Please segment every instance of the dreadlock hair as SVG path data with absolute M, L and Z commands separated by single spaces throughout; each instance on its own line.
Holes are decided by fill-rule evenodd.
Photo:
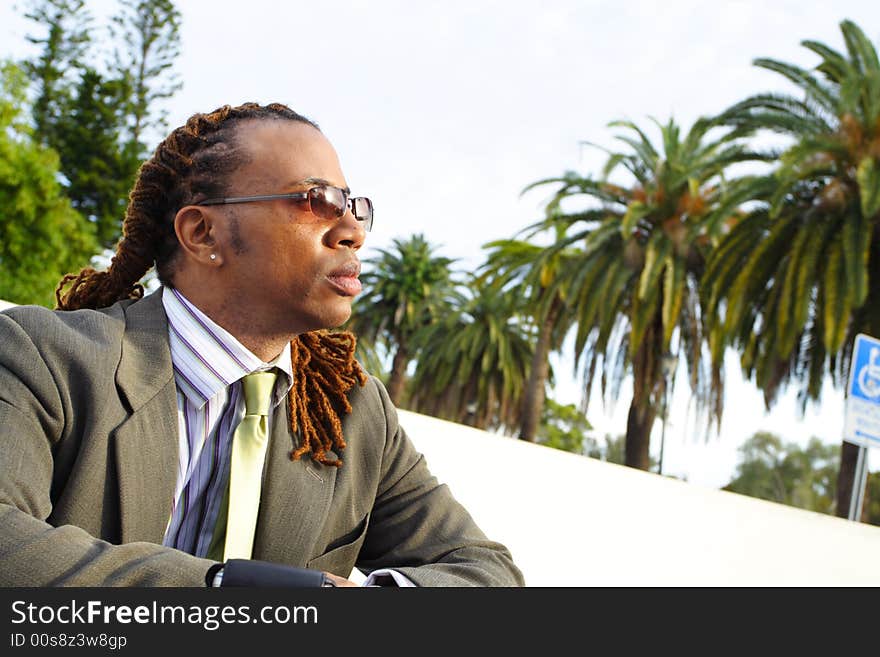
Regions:
M 121 300 L 142 298 L 144 291 L 139 281 L 154 264 L 160 283 L 170 287 L 179 246 L 174 228 L 174 220 L 179 208 L 225 193 L 230 175 L 248 161 L 248 154 L 237 139 L 237 125 L 246 120 L 284 120 L 304 123 L 318 129 L 315 123 L 282 104 L 246 103 L 235 107 L 226 105 L 206 114 L 196 113 L 160 143 L 152 155 L 140 168 L 126 208 L 121 239 L 107 271 L 97 271 L 90 267 L 63 277 L 56 289 L 56 307 L 61 310 L 92 309 L 107 307 Z M 296 337 L 292 342 L 291 354 L 294 380 L 289 396 L 291 427 L 294 433 L 301 430 L 302 444 L 290 453 L 291 460 L 297 460 L 308 452 L 316 462 L 339 467 L 342 463 L 337 454 L 345 447 L 339 414 L 352 411 L 346 394 L 355 384 L 364 385 L 367 378 L 354 357 L 355 339 L 353 334 L 313 331 Z M 329 450 L 336 451 L 337 458 L 328 457 Z

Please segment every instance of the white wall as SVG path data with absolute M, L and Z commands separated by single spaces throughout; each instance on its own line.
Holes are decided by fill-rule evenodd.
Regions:
M 399 419 L 437 477 L 449 485 L 454 495 L 467 507 L 486 534 L 508 545 L 529 586 L 841 586 L 880 585 L 880 528 L 700 486 L 492 434 L 402 410 Z

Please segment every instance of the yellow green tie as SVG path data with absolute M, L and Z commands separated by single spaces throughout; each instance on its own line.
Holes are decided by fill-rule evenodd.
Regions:
M 233 435 L 224 554 L 224 560 L 236 558 L 247 559 L 251 557 L 260 499 L 263 466 L 268 439 L 268 416 L 276 376 L 275 372 L 256 372 L 242 378 L 245 407 L 245 414 Z

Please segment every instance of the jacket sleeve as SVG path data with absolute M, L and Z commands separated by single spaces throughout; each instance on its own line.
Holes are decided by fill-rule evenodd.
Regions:
M 95 537 L 80 528 L 69 525 L 56 527 L 47 522 L 53 510 L 53 490 L 57 496 L 67 473 L 56 471 L 55 459 L 65 430 L 65 392 L 58 385 L 43 356 L 20 325 L 7 314 L 0 313 L 0 586 L 205 586 L 204 576 L 214 562 L 194 557 L 173 549 L 144 542 L 115 545 Z M 79 467 L 72 458 L 69 468 Z
M 372 511 L 366 538 L 357 564 L 358 568 L 367 573 L 382 566 L 397 570 L 419 586 L 524 586 L 523 578 L 506 547 L 488 539 L 462 505 L 454 499 L 448 487 L 441 483 L 430 473 L 423 455 L 418 452 L 398 422 L 397 414 L 384 387 L 377 381 L 373 380 L 379 394 L 385 420 L 385 443 L 379 487 Z

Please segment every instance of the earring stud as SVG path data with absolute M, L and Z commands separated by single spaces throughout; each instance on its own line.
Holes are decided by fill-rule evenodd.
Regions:
M 213 260 L 211 261 L 216 260 L 216 254 L 210 254 L 210 259 Z

